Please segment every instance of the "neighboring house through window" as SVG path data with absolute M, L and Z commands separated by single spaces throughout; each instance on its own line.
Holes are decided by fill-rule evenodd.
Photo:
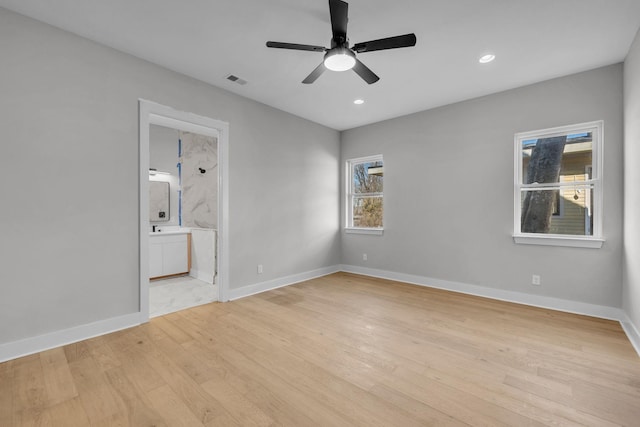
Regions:
M 354 233 L 382 234 L 383 226 L 383 180 L 384 172 L 382 155 L 351 159 L 346 162 L 346 231 Z
M 518 243 L 585 247 L 598 248 L 602 246 L 602 163 L 603 121 L 592 122 L 536 131 L 515 134 L 515 149 L 514 240 Z

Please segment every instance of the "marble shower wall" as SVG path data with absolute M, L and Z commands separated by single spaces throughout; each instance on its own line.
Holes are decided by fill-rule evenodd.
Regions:
M 182 226 L 191 227 L 217 229 L 217 207 L 218 189 L 217 138 L 186 132 L 180 132 L 180 138 L 182 142 L 181 174 L 182 188 Z

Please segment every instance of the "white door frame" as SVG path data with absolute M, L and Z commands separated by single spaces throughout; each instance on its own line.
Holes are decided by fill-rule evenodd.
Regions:
M 179 111 L 172 108 L 143 99 L 139 99 L 139 255 L 139 269 L 140 273 L 139 282 L 140 319 L 141 323 L 147 322 L 149 318 L 149 220 L 148 212 L 149 206 L 149 177 L 148 172 L 150 164 L 149 143 L 150 125 L 155 124 L 183 131 L 218 137 L 218 224 L 217 237 L 218 241 L 217 266 L 217 275 L 219 290 L 219 301 L 228 301 L 229 243 L 229 202 L 229 178 L 229 123 L 186 112 Z

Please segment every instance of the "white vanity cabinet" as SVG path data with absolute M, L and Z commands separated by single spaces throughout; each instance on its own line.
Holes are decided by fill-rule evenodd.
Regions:
M 149 275 L 151 279 L 161 277 L 189 273 L 191 261 L 190 250 L 190 234 L 186 233 L 175 234 L 155 233 L 150 234 L 149 255 Z

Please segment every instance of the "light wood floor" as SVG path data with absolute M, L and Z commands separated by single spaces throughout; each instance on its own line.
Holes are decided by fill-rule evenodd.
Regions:
M 59 426 L 216 426 L 239 425 L 339 426 L 343 425 L 386 426 L 464 425 L 495 426 L 584 425 L 591 426 L 640 425 L 640 361 L 618 323 L 353 275 L 340 273 L 223 304 L 215 303 L 156 318 L 141 326 L 0 364 L 0 426 L 44 425 Z

